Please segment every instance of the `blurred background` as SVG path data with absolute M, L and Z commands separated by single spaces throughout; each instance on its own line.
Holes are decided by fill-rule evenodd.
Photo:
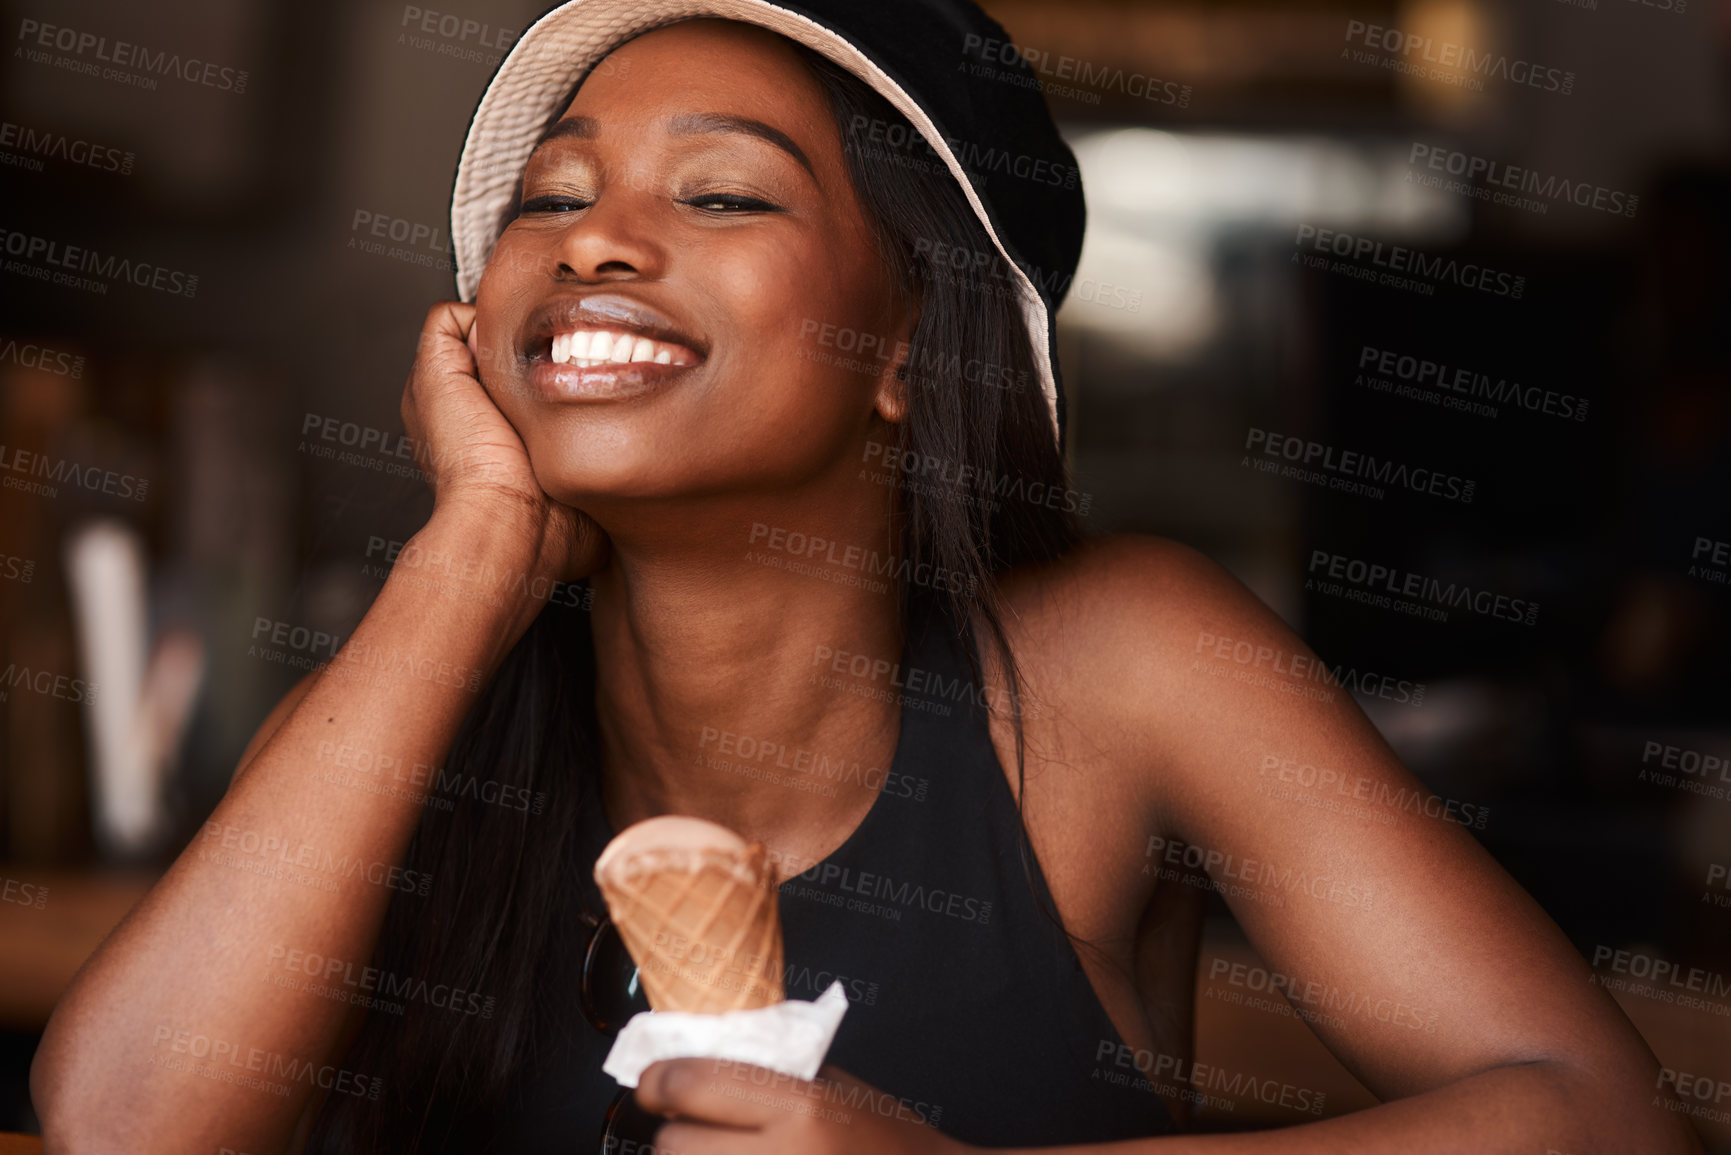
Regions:
M 1358 700 L 1405 761 L 1435 793 L 1485 814 L 1473 832 L 1564 928 L 1671 1070 L 1731 1081 L 1731 155 L 1731 6 L 1699 0 L 1441 0 L 1186 4 L 1096 0 L 993 0 L 1011 45 L 958 46 L 958 61 L 991 86 L 1007 51 L 1029 59 L 1079 160 L 1091 210 L 1088 243 L 1059 321 L 1075 477 L 1093 531 L 1160 533 L 1197 547 L 1237 573 L 1331 664 L 1376 674 Z M 512 0 L 182 0 L 145 7 L 116 0 L 5 3 L 0 71 L 0 877 L 0 1130 L 34 1130 L 25 1077 L 39 1031 L 73 971 L 199 827 L 269 706 L 352 630 L 431 503 L 389 447 L 421 317 L 452 290 L 447 198 L 468 117 L 502 52 L 545 4 Z M 1199 983 L 1197 1059 L 1327 1092 L 1329 1114 L 1374 1102 L 1295 1017 L 1223 1002 L 1212 960 L 1255 961 L 1216 898 Z M 1470 482 L 1471 501 L 1397 486 L 1362 494 L 1282 471 L 1269 445 L 1360 452 Z M 1241 1127 L 1301 1121 L 1251 1099 L 1202 1111 L 1204 1126 Z M 1710 976 L 1694 1001 L 1638 980 L 1660 961 Z M 1695 1123 L 1714 1151 L 1731 1151 L 1731 1100 L 1699 1102 Z

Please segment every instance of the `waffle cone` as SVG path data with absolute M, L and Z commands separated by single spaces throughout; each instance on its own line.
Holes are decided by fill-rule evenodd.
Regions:
M 617 931 L 635 962 L 652 1010 L 714 1013 L 767 1006 L 782 1002 L 783 949 L 776 894 L 762 844 L 749 844 L 722 826 L 695 818 L 664 816 L 632 825 L 612 840 L 597 860 L 594 873 Z

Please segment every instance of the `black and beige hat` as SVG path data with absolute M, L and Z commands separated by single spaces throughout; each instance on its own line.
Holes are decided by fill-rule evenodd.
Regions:
M 652 29 L 692 17 L 718 17 L 762 26 L 808 47 L 867 82 L 910 121 L 960 185 L 997 248 L 1010 264 L 1057 439 L 1063 444 L 1064 402 L 1058 379 L 1052 319 L 1079 260 L 1085 217 L 1083 194 L 1074 156 L 1059 135 L 1032 71 L 1007 46 L 1006 31 L 969 0 L 805 0 L 799 3 L 770 3 L 765 0 L 568 0 L 527 28 L 499 67 L 477 107 L 460 159 L 453 193 L 452 227 L 458 295 L 472 301 L 528 155 L 579 79 L 620 43 Z

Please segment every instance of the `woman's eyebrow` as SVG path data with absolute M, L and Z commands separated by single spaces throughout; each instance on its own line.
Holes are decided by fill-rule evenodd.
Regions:
M 688 113 L 673 117 L 667 123 L 667 131 L 673 135 L 692 135 L 706 133 L 738 133 L 758 138 L 782 150 L 798 162 L 816 180 L 815 170 L 803 150 L 783 132 L 763 122 L 746 117 L 715 113 Z
M 666 127 L 670 135 L 693 135 L 707 133 L 737 133 L 758 138 L 782 150 L 798 162 L 816 179 L 815 170 L 803 150 L 783 132 L 763 122 L 747 117 L 716 113 L 685 113 L 670 118 Z M 592 139 L 599 135 L 599 124 L 593 117 L 572 116 L 561 119 L 550 125 L 533 146 L 531 153 L 550 141 L 565 137 Z
M 576 116 L 561 118 L 548 127 L 535 142 L 531 149 L 531 153 L 550 141 L 564 137 L 593 138 L 599 135 L 599 123 L 593 118 L 585 116 Z

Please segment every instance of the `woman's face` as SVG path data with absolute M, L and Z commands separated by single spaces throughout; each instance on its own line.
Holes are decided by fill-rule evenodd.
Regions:
M 898 416 L 891 359 L 873 359 L 870 373 L 839 351 L 835 334 L 845 328 L 875 335 L 888 350 L 907 337 L 906 319 L 891 309 L 890 284 L 848 177 L 840 137 L 822 89 L 785 41 L 761 28 L 700 19 L 658 29 L 620 47 L 582 86 L 570 107 L 532 154 L 523 176 L 522 211 L 500 238 L 478 288 L 476 324 L 484 384 L 524 440 L 541 486 L 554 498 L 590 511 L 608 499 L 782 491 L 858 473 L 859 447 L 883 415 Z

